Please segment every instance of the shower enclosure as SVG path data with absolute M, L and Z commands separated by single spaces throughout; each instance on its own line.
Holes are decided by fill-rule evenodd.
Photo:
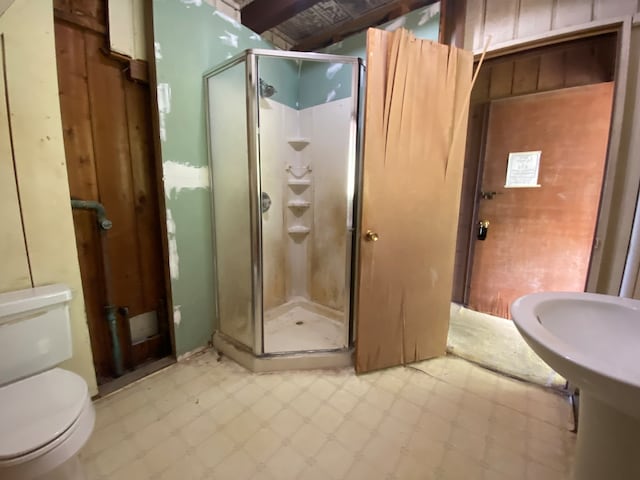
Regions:
M 218 329 L 214 338 L 217 347 L 227 353 L 240 353 L 252 361 L 282 358 L 303 353 L 309 357 L 330 358 L 333 353 L 345 358 L 353 339 L 351 323 L 352 297 L 352 267 L 355 221 L 354 201 L 357 181 L 357 132 L 360 62 L 358 58 L 323 54 L 261 50 L 247 50 L 205 74 L 213 213 Z

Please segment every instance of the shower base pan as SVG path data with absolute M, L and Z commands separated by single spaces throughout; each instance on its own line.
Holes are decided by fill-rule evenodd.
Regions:
M 269 310 L 264 313 L 264 350 L 265 354 L 305 351 L 314 351 L 341 350 L 346 348 L 348 344 L 347 332 L 345 326 L 343 313 L 315 303 L 303 298 L 295 297 L 287 302 Z
M 352 357 L 353 353 L 352 349 L 346 349 L 334 351 L 317 351 L 275 354 L 266 354 L 259 357 L 239 346 L 223 334 L 216 332 L 213 337 L 213 346 L 221 354 L 230 358 L 247 369 L 254 372 L 268 372 L 294 370 L 330 369 L 349 367 L 353 365 Z

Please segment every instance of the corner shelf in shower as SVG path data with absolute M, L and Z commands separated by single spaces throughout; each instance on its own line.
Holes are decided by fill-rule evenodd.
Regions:
M 309 233 L 310 232 L 310 228 L 309 227 L 301 226 L 292 226 L 288 228 L 288 232 L 289 234 L 298 235 L 305 235 Z
M 288 202 L 288 207 L 294 209 L 305 209 L 310 207 L 311 203 L 312 202 L 300 200 L 293 200 Z
M 287 140 L 287 141 L 292 148 L 297 151 L 299 151 L 303 150 L 306 146 L 310 144 L 311 140 L 309 138 L 301 137 L 292 137 Z
M 292 187 L 307 187 L 311 185 L 311 180 L 307 178 L 300 179 L 296 178 L 290 178 L 292 179 L 288 179 L 288 185 Z

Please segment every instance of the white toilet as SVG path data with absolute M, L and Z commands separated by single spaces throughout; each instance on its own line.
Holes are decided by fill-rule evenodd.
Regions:
M 0 294 L 0 480 L 45 479 L 84 479 L 78 453 L 93 432 L 95 412 L 85 380 L 73 372 L 54 367 L 72 356 L 70 324 L 68 303 L 71 299 L 70 289 L 63 285 L 51 285 Z

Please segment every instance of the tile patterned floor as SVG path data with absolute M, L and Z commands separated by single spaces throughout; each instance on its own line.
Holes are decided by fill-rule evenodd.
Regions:
M 357 377 L 352 370 L 251 374 L 229 360 L 218 361 L 214 352 L 209 352 L 169 368 L 96 403 L 97 421 L 94 435 L 80 455 L 90 480 L 123 479 L 234 479 L 284 480 L 289 479 L 446 480 L 567 479 L 576 437 L 569 431 L 570 407 L 562 397 L 535 387 L 494 374 L 457 358 L 449 357 L 415 364 L 420 370 L 400 367 Z

